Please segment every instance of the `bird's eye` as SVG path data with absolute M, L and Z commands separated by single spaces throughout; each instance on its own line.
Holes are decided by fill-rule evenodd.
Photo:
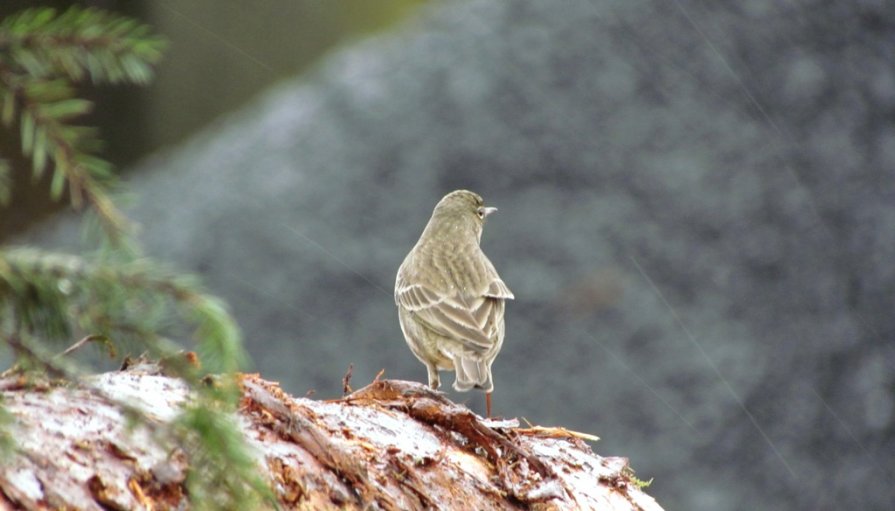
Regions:
M 479 218 L 484 218 L 485 216 L 485 211 L 483 207 L 479 207 L 478 209 L 477 207 L 476 213 Z

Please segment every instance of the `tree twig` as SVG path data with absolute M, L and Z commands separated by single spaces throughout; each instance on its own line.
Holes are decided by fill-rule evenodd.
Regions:
M 350 385 L 350 381 L 352 376 L 353 370 L 353 363 L 349 363 L 347 370 L 342 380 L 343 392 L 343 396 L 350 394 L 353 391 Z

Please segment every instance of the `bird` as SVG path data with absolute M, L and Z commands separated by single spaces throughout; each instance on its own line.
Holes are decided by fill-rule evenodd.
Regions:
M 454 389 L 463 392 L 476 388 L 485 392 L 487 417 L 491 417 L 491 394 L 494 389 L 491 366 L 502 346 L 505 334 L 505 301 L 514 299 L 514 295 L 498 274 L 492 263 L 481 249 L 480 244 L 484 224 L 489 216 L 497 211 L 497 207 L 486 207 L 481 196 L 468 190 L 456 190 L 445 195 L 437 204 L 419 239 L 400 265 L 396 278 L 394 297 L 398 310 L 399 323 L 406 342 L 417 359 L 426 366 L 429 386 L 434 390 L 440 387 L 439 370 L 455 371 Z

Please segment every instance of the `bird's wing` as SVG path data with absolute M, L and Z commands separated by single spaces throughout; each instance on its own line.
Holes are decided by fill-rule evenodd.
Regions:
M 499 277 L 495 277 L 489 284 L 488 288 L 483 294 L 487 297 L 501 299 L 514 299 L 514 295 L 508 287 Z
M 479 249 L 479 257 L 473 259 L 480 266 L 471 268 L 468 271 L 486 275 L 482 282 L 487 282 L 487 287 L 483 290 L 481 294 L 486 297 L 501 299 L 515 299 L 512 292 L 500 277 L 488 257 Z
M 472 350 L 477 351 L 488 349 L 495 344 L 503 309 L 502 299 L 488 296 L 482 296 L 473 298 L 465 297 L 461 294 L 446 295 L 420 284 L 403 285 L 399 282 L 394 294 L 398 305 L 414 313 L 426 326 L 442 336 L 467 343 Z

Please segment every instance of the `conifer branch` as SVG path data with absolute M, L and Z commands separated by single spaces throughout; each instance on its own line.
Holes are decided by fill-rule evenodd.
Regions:
M 170 325 L 170 318 L 180 316 L 182 325 L 192 325 L 199 351 L 213 370 L 226 373 L 236 371 L 248 358 L 242 347 L 239 329 L 221 301 L 204 293 L 193 277 L 175 273 L 146 259 L 119 261 L 108 258 L 99 262 L 89 262 L 78 256 L 18 248 L 0 252 L 0 311 L 18 319 L 22 331 L 50 342 L 68 341 L 77 332 L 105 336 L 120 342 L 134 341 L 153 351 L 155 345 L 161 343 L 161 351 L 156 351 L 156 355 L 164 355 L 167 347 L 173 348 L 158 331 L 168 321 L 168 328 L 176 331 L 177 325 Z
M 43 176 L 49 162 L 55 167 L 49 190 L 52 200 L 60 200 L 67 182 L 72 206 L 79 210 L 86 201 L 103 222 L 104 230 L 113 237 L 128 230 L 128 224 L 125 217 L 109 198 L 107 191 L 114 183 L 111 166 L 108 162 L 94 155 L 101 148 L 96 129 L 68 124 L 74 119 L 91 111 L 93 106 L 90 101 L 74 97 L 74 88 L 63 79 L 23 81 L 2 68 L 0 63 L 0 93 L 3 97 L 2 117 L 6 128 L 12 128 L 14 121 L 18 120 L 22 150 L 25 155 L 31 157 L 33 174 L 36 180 Z
M 234 374 L 247 360 L 237 325 L 221 300 L 206 294 L 193 276 L 179 274 L 139 255 L 127 219 L 110 197 L 115 181 L 110 164 L 98 156 L 102 144 L 95 129 L 78 124 L 78 120 L 93 109 L 93 103 L 76 95 L 75 82 L 145 84 L 166 45 L 143 24 L 98 10 L 73 7 L 61 14 L 51 9 L 29 9 L 0 21 L 0 122 L 5 129 L 19 135 L 22 153 L 31 159 L 31 174 L 38 180 L 51 168 L 50 197 L 60 201 L 66 189 L 73 208 L 88 207 L 100 221 L 106 237 L 100 239 L 103 246 L 88 258 L 27 248 L 0 248 L 0 340 L 15 352 L 17 364 L 12 371 L 25 381 L 37 373 L 77 383 L 101 395 L 101 389 L 78 376 L 84 374 L 67 356 L 71 350 L 98 338 L 111 350 L 120 345 L 135 344 L 154 358 L 162 360 L 169 373 L 189 383 L 191 403 L 177 420 L 161 428 L 128 401 L 114 403 L 128 418 L 153 430 L 155 440 L 184 451 L 199 472 L 191 473 L 185 482 L 193 509 L 253 509 L 263 502 L 271 502 L 269 489 L 255 473 L 256 467 L 234 425 L 225 415 L 235 408 L 239 393 Z M 191 330 L 206 371 L 224 374 L 211 386 L 203 381 L 198 363 L 178 355 L 181 347 L 170 339 L 184 337 Z M 0 204 L 8 203 L 12 192 L 9 165 L 0 157 Z M 9 416 L 0 402 L 0 450 L 17 448 L 8 433 Z M 83 340 L 61 353 L 50 344 L 68 343 L 79 336 Z
M 147 84 L 152 77 L 152 66 L 160 60 L 166 45 L 162 38 L 152 35 L 149 27 L 134 20 L 96 9 L 73 6 L 60 15 L 53 9 L 40 8 L 28 9 L 0 21 L 0 52 L 8 54 L 7 60 L 30 76 L 37 78 L 65 76 L 76 83 L 88 78 L 94 83 L 128 83 Z
M 131 19 L 92 9 L 74 6 L 60 15 L 53 9 L 29 9 L 0 21 L 0 119 L 7 129 L 18 127 L 23 154 L 31 158 L 34 179 L 40 179 L 49 163 L 54 167 L 49 193 L 54 200 L 60 200 L 67 183 L 72 206 L 78 210 L 85 202 L 97 213 L 107 234 L 114 239 L 128 232 L 129 226 L 124 216 L 109 197 L 108 192 L 114 184 L 110 163 L 97 156 L 101 146 L 95 129 L 73 124 L 75 120 L 91 111 L 93 106 L 90 101 L 76 97 L 73 83 L 89 80 L 95 83 L 146 83 L 152 78 L 152 68 L 160 59 L 165 46 L 162 39 L 151 34 L 148 27 Z M 0 203 L 9 199 L 8 173 L 0 167 Z
M 0 207 L 7 205 L 11 198 L 11 169 L 6 159 L 0 158 Z

